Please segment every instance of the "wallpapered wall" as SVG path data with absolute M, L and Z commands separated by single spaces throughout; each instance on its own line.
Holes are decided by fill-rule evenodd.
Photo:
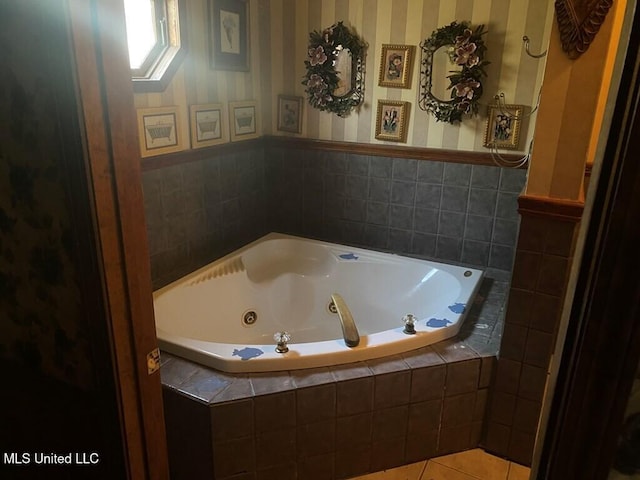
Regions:
M 532 52 L 544 51 L 552 23 L 552 3 L 529 0 L 514 2 L 501 0 L 250 0 L 250 72 L 215 71 L 210 68 L 208 38 L 208 0 L 193 0 L 188 3 L 188 57 L 165 92 L 135 95 L 136 108 L 178 105 L 183 111 L 182 134 L 188 139 L 188 105 L 239 100 L 255 100 L 259 102 L 262 114 L 262 127 L 265 134 L 282 134 L 276 130 L 277 94 L 305 96 L 302 83 L 309 31 L 322 29 L 340 20 L 353 26 L 358 34 L 368 43 L 365 83 L 365 102 L 358 112 L 345 119 L 311 108 L 305 103 L 302 136 L 315 139 L 369 143 L 380 143 L 375 137 L 375 110 L 379 99 L 411 101 L 407 146 L 483 151 L 486 106 L 497 92 L 504 92 L 507 103 L 520 104 L 531 107 L 536 104 L 544 67 L 544 60 L 533 59 L 524 53 L 522 35 L 530 36 Z M 475 25 L 484 23 L 488 32 L 486 36 L 488 66 L 481 109 L 482 115 L 456 126 L 441 123 L 418 108 L 419 54 L 414 62 L 411 89 L 386 88 L 377 86 L 382 44 L 404 44 L 417 46 L 436 29 L 447 25 L 455 20 L 469 20 Z M 525 149 L 528 141 L 521 139 L 520 148 Z M 523 127 L 533 130 L 532 123 Z
M 59 125 L 59 110 L 73 107 L 61 92 L 73 84 L 70 80 L 68 42 L 64 28 L 55 18 L 56 12 L 65 11 L 62 2 L 25 1 L 14 4 L 0 13 L 0 41 L 3 46 L 3 57 L 0 72 L 0 357 L 9 358 L 73 384 L 88 387 L 93 383 L 93 369 L 89 349 L 87 320 L 83 314 L 77 270 L 74 261 L 73 209 L 69 184 L 70 169 L 69 156 L 74 148 L 65 144 Z

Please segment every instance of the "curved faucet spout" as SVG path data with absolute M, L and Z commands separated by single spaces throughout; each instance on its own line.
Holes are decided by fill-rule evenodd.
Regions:
M 354 347 L 358 345 L 360 340 L 359 334 L 352 315 L 343 298 L 338 293 L 333 293 L 331 298 L 335 307 L 341 323 L 345 344 L 349 347 Z

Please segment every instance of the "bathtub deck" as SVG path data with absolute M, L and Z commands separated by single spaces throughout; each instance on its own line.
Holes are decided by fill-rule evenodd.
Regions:
M 345 366 L 298 370 L 273 373 L 253 373 L 237 374 L 222 372 L 190 361 L 162 351 L 162 364 L 161 373 L 163 385 L 181 392 L 206 403 L 217 403 L 250 396 L 253 389 L 253 383 L 263 383 L 270 377 L 275 379 L 273 392 L 295 388 L 295 377 L 306 377 L 317 371 L 343 370 Z M 426 352 L 434 351 L 440 352 L 447 357 L 448 361 L 453 361 L 476 357 L 492 357 L 498 354 L 504 323 L 504 314 L 509 287 L 508 273 L 500 270 L 487 269 L 475 301 L 457 337 L 419 350 Z M 364 362 L 358 362 L 350 365 L 390 363 L 383 358 Z M 403 356 L 416 356 L 416 350 L 405 355 L 393 356 L 394 360 Z M 258 385 L 258 391 L 265 393 Z M 393 360 L 389 368 L 394 364 Z
M 282 469 L 278 462 L 288 462 L 288 468 L 295 470 L 298 478 L 346 478 L 476 447 L 480 444 L 489 384 L 502 333 L 509 278 L 506 272 L 488 269 L 479 292 L 459 335 L 455 338 L 403 354 L 372 360 L 337 366 L 269 373 L 234 374 L 217 371 L 166 353 L 162 355 L 161 375 L 164 391 L 170 456 L 173 460 L 172 474 L 179 472 L 190 473 L 186 478 L 232 479 L 237 471 L 258 472 L 268 476 L 269 469 Z M 362 445 L 343 458 L 344 445 L 339 444 L 339 432 L 361 431 L 363 426 L 371 432 Z M 184 448 L 181 438 L 194 430 L 209 442 L 200 454 L 211 458 L 201 463 L 195 457 L 198 453 Z M 410 426 L 430 421 L 435 413 L 440 424 L 415 432 Z M 280 445 L 274 455 L 266 456 L 262 453 L 273 442 Z M 185 421 L 193 422 L 194 414 L 201 425 L 184 426 Z M 238 449 L 246 452 L 238 458 L 235 454 Z M 326 438 L 332 438 L 333 445 L 326 445 Z M 272 435 L 273 430 L 278 430 L 277 441 Z

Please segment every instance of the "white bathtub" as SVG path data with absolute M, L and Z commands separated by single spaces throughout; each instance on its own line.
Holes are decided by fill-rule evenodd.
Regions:
M 403 352 L 447 339 L 457 334 L 482 278 L 482 271 L 279 234 L 272 233 L 154 292 L 155 319 L 159 345 L 164 351 L 228 372 L 259 372 L 297 369 L 332 365 L 370 359 Z M 338 315 L 328 309 L 332 293 L 338 293 L 345 301 L 355 321 L 360 337 L 358 347 L 346 347 Z M 286 330 L 291 336 L 288 353 L 276 353 L 273 335 Z M 417 318 L 415 335 L 404 334 L 403 317 L 410 312 Z

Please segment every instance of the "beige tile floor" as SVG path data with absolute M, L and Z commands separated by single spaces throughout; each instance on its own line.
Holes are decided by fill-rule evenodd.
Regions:
M 472 449 L 464 452 L 443 456 L 420 462 L 362 476 L 353 478 L 352 480 L 529 480 L 530 468 L 491 455 L 480 449 Z

